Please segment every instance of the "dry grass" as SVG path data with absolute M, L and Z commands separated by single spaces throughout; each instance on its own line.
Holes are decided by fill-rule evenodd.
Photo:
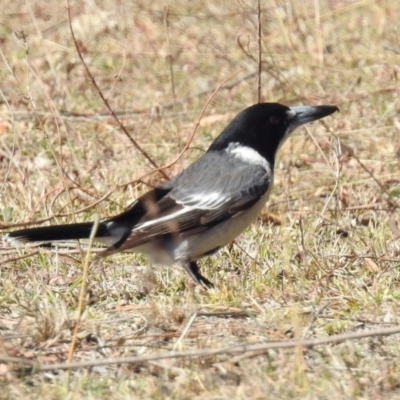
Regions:
M 142 257 L 124 253 L 90 265 L 86 306 L 78 331 L 73 361 L 98 359 L 98 367 L 32 373 L 15 363 L 0 363 L 1 398 L 121 398 L 219 399 L 226 398 L 387 399 L 400 397 L 399 336 L 374 337 L 311 348 L 277 349 L 243 356 L 225 354 L 116 365 L 101 365 L 102 360 L 186 350 L 207 349 L 296 338 L 308 339 L 399 324 L 399 230 L 397 224 L 400 189 L 399 161 L 400 147 L 400 38 L 398 28 L 400 5 L 394 1 L 262 1 L 262 100 L 294 104 L 337 104 L 342 112 L 298 131 L 280 151 L 275 184 L 267 212 L 230 247 L 202 263 L 204 274 L 219 287 L 211 292 L 193 287 L 179 268 L 150 267 Z M 120 131 L 90 81 L 74 49 L 64 2 L 27 1 L 2 2 L 7 11 L 1 14 L 0 193 L 1 227 L 6 231 L 19 224 L 43 220 L 52 222 L 89 220 L 96 213 L 106 217 L 123 209 L 136 195 L 163 178 L 157 173 L 136 181 L 153 168 Z M 189 151 L 167 173 L 171 176 L 200 155 L 234 114 L 257 100 L 257 32 L 257 2 L 173 1 L 166 12 L 166 2 L 116 2 L 101 0 L 72 4 L 73 26 L 82 54 L 100 88 L 133 137 L 160 166 L 172 160 L 186 142 L 207 99 L 217 85 L 240 68 L 244 70 L 212 99 Z M 14 249 L 3 247 L 0 256 L 0 355 L 36 361 L 43 365 L 66 361 L 78 311 L 78 298 L 85 253 L 78 248 L 40 249 Z

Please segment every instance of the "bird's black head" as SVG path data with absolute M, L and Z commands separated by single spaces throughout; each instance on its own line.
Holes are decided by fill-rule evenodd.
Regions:
M 289 107 L 276 103 L 260 103 L 249 107 L 238 114 L 228 125 L 210 147 L 208 151 L 222 151 L 227 149 L 230 144 L 237 143 L 255 150 L 265 158 L 273 167 L 276 152 L 290 134 L 298 127 L 306 123 L 322 118 L 331 114 L 339 109 L 335 106 L 311 106 Z

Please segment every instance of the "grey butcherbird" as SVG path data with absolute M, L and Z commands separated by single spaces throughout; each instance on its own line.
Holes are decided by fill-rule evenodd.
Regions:
M 247 228 L 255 219 L 267 201 L 272 186 L 275 157 L 278 149 L 289 135 L 298 127 L 306 123 L 320 119 L 338 111 L 338 107 L 330 105 L 289 107 L 276 103 L 260 103 L 247 108 L 239 113 L 228 125 L 212 144 L 205 154 L 175 177 L 143 195 L 134 202 L 121 214 L 100 222 L 96 233 L 95 240 L 109 246 L 96 257 L 103 257 L 114 253 L 128 250 L 145 254 L 155 263 L 168 265 L 176 262 L 180 263 L 195 282 L 209 286 L 213 286 L 211 282 L 201 274 L 197 262 L 200 258 L 213 254 L 230 242 Z M 91 222 L 18 230 L 7 234 L 6 238 L 11 244 L 89 238 L 93 226 Z

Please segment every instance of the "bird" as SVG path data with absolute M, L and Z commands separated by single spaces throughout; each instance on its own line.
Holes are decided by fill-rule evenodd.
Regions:
M 214 287 L 213 283 L 201 274 L 198 261 L 204 257 L 212 255 L 239 236 L 256 218 L 266 203 L 273 185 L 275 159 L 278 150 L 294 130 L 302 125 L 328 116 L 339 110 L 337 106 L 331 105 L 298 106 L 290 107 L 277 103 L 257 103 L 239 112 L 223 130 L 203 155 L 175 176 L 145 193 L 128 206 L 122 213 L 102 221 L 98 224 L 94 240 L 108 246 L 94 258 L 97 259 L 124 251 L 131 251 L 146 255 L 153 264 L 169 265 L 179 263 L 194 282 L 209 288 Z M 5 236 L 8 243 L 15 246 L 30 242 L 48 242 L 77 239 L 89 239 L 93 226 L 93 222 L 76 223 L 32 228 L 10 232 Z

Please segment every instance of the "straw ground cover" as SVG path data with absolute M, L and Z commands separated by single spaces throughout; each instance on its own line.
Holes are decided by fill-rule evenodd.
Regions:
M 68 243 L 57 247 L 13 249 L 3 244 L 0 256 L 0 375 L 3 398 L 219 398 L 396 398 L 400 397 L 399 335 L 359 337 L 349 341 L 338 335 L 356 335 L 391 328 L 394 333 L 399 325 L 399 244 L 398 209 L 400 192 L 399 157 L 400 152 L 399 87 L 400 62 L 399 3 L 391 1 L 261 1 L 261 49 L 259 45 L 257 2 L 231 1 L 118 2 L 106 1 L 70 3 L 76 43 L 72 40 L 65 3 L 38 1 L 1 2 L 5 11 L 1 14 L 0 203 L 2 233 L 38 221 L 51 224 L 94 219 L 94 215 L 109 216 L 120 211 L 139 194 L 164 179 L 133 144 L 111 116 L 91 78 L 132 137 L 159 167 L 173 161 L 191 137 L 204 105 L 209 101 L 188 151 L 164 173 L 171 177 L 200 155 L 235 113 L 258 100 L 259 55 L 261 50 L 261 100 L 289 104 L 337 104 L 342 112 L 297 131 L 279 152 L 274 189 L 263 215 L 233 244 L 201 263 L 203 273 L 218 286 L 210 292 L 193 286 L 180 269 L 149 265 L 143 257 L 123 253 L 89 265 L 80 322 L 78 308 L 87 244 Z M 282 345 L 294 340 L 292 348 L 265 348 L 275 342 Z M 219 84 L 237 72 L 214 96 L 209 98 Z M 75 47 L 88 65 L 86 71 Z M 75 368 L 63 369 L 69 359 Z M 326 340 L 315 347 L 310 340 Z

